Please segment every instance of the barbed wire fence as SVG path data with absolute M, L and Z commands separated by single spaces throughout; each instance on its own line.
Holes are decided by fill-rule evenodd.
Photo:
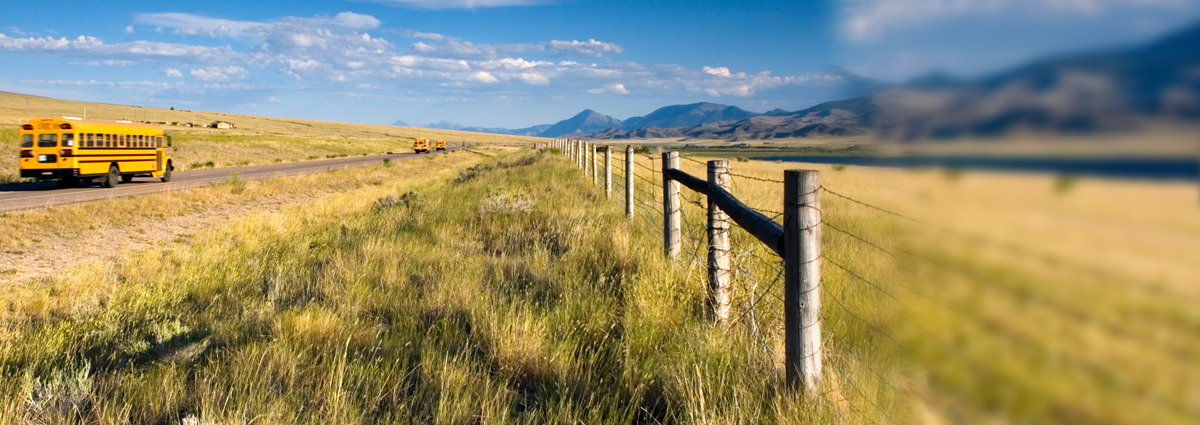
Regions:
M 726 161 L 701 160 L 667 151 L 659 159 L 645 152 L 601 146 L 612 169 L 606 183 L 634 194 L 626 199 L 630 218 L 663 230 L 664 253 L 684 266 L 688 281 L 709 281 L 709 315 L 728 332 L 746 332 L 765 356 L 778 356 L 784 350 L 784 368 L 791 368 L 809 358 L 818 358 L 826 373 L 818 372 L 821 397 L 847 420 L 860 423 L 895 423 L 904 421 L 895 397 L 907 391 L 897 366 L 899 354 L 933 350 L 946 362 L 940 369 L 959 369 L 1010 387 L 1013 391 L 1037 394 L 1036 384 L 1013 378 L 1010 371 L 964 341 L 964 336 L 923 325 L 902 313 L 902 308 L 934 311 L 965 326 L 985 330 L 1003 346 L 1018 347 L 1021 361 L 1071 368 L 1087 380 L 1114 386 L 1110 366 L 1084 353 L 1053 346 L 1022 329 L 942 298 L 939 288 L 889 274 L 899 268 L 856 264 L 854 253 L 869 250 L 896 264 L 914 265 L 1014 298 L 1065 313 L 1067 320 L 1101 328 L 1117 336 L 1130 333 L 1122 324 L 1095 312 L 1051 297 L 1031 296 L 1027 288 L 1013 281 L 922 253 L 874 235 L 856 224 L 819 211 L 821 195 L 856 213 L 882 216 L 923 227 L 969 242 L 987 245 L 1040 263 L 1072 269 L 1106 284 L 1127 285 L 1128 279 L 1092 267 L 1011 244 L 964 233 L 849 195 L 841 190 L 818 183 L 805 192 L 796 193 L 789 180 L 767 177 L 753 170 L 733 172 Z M 818 244 L 824 229 L 827 238 L 846 248 L 819 252 L 803 261 L 786 261 L 787 251 L 757 235 L 768 221 L 782 234 L 787 227 L 814 231 Z M 818 294 L 814 319 L 805 323 L 785 314 L 789 295 L 809 295 L 804 291 L 788 291 L 788 271 L 817 262 L 817 284 L 807 289 Z M 1113 390 L 1184 418 L 1200 418 L 1200 406 L 1191 405 L 1146 383 L 1117 383 Z M 763 188 L 771 185 L 784 186 L 784 195 L 812 195 L 816 202 L 781 202 L 778 207 L 742 203 L 754 196 L 735 197 L 745 187 Z M 722 228 L 705 219 L 714 209 L 737 212 L 728 227 L 735 231 L 731 247 L 714 246 L 711 235 Z M 813 351 L 790 353 L 788 328 L 816 329 L 821 341 Z M 714 277 L 731 280 L 728 316 L 715 315 Z M 687 169 L 716 170 L 728 178 L 723 188 L 714 178 L 701 179 L 685 173 L 677 160 L 684 159 Z M 573 151 L 597 148 L 588 142 L 557 140 L 552 145 L 574 159 Z M 817 213 L 811 228 L 788 222 L 805 210 Z M 940 372 L 927 365 L 904 364 L 909 373 L 936 375 Z M 713 272 L 713 256 L 729 258 L 728 267 Z M 1126 335 L 1148 345 L 1167 344 L 1138 335 Z M 815 384 L 788 377 L 789 385 L 803 387 Z M 677 181 L 693 191 L 671 189 Z M 729 205 L 730 198 L 742 205 Z M 787 369 L 788 375 L 802 371 Z

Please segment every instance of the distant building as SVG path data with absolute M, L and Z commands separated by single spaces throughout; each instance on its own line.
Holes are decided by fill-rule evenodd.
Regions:
M 234 124 L 224 121 L 215 121 L 210 123 L 208 127 L 218 129 L 231 129 L 235 128 Z

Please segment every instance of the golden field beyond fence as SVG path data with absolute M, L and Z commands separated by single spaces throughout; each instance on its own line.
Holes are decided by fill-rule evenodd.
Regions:
M 1139 424 L 1194 423 L 1200 420 L 1200 310 L 1193 307 L 1200 296 L 1200 216 L 1194 184 L 1105 181 L 1058 177 L 732 161 L 732 193 L 770 218 L 783 218 L 783 169 L 804 168 L 822 171 L 820 196 L 824 251 L 821 256 L 821 325 L 826 357 L 825 387 L 820 392 L 828 405 L 840 407 L 844 420 L 860 423 L 977 423 L 982 422 Z M 782 352 L 781 259 L 744 231 L 733 232 L 734 318 L 760 341 L 763 350 Z M 664 228 L 663 158 L 646 152 L 633 156 L 634 169 L 626 171 L 624 149 L 615 149 L 609 170 L 604 170 L 604 146 L 555 143 L 584 170 L 584 178 L 603 185 L 610 172 L 615 191 L 634 184 L 634 216 L 659 230 Z M 693 278 L 703 282 L 708 264 L 707 205 L 702 195 L 682 189 L 682 266 L 701 271 Z M 694 176 L 706 176 L 704 160 L 684 157 L 679 169 Z M 649 236 L 663 243 L 663 229 Z M 619 192 L 612 202 L 625 203 Z

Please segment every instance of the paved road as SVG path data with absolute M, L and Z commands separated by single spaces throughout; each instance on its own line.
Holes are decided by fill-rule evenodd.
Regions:
M 0 212 L 41 208 L 52 206 L 170 191 L 207 187 L 213 182 L 223 182 L 231 173 L 240 172 L 242 181 L 260 180 L 277 177 L 307 174 L 337 169 L 379 164 L 385 159 L 396 161 L 416 158 L 427 154 L 400 153 L 396 154 L 344 158 L 305 162 L 179 172 L 174 172 L 170 183 L 163 183 L 157 179 L 141 177 L 135 179 L 130 183 L 123 183 L 112 189 L 103 188 L 94 183 L 81 183 L 81 188 L 59 189 L 56 182 L 25 183 L 0 185 Z

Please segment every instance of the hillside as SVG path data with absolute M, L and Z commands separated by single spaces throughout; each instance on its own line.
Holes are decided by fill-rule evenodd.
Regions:
M 91 120 L 122 120 L 161 122 L 170 121 L 174 122 L 204 124 L 219 120 L 233 122 L 238 127 L 233 130 L 221 130 L 163 125 L 166 131 L 179 131 L 188 130 L 202 134 L 309 136 L 367 138 L 396 138 L 411 139 L 417 137 L 444 139 L 450 141 L 467 141 L 493 143 L 528 143 L 534 141 L 527 136 L 496 135 L 447 130 L 401 127 L 390 125 L 370 124 L 224 113 L 208 111 L 176 110 L 64 100 L 0 91 L 0 125 L 9 124 L 15 125 L 32 118 L 62 116 L 86 117 Z M 26 98 L 31 106 L 26 110 Z

